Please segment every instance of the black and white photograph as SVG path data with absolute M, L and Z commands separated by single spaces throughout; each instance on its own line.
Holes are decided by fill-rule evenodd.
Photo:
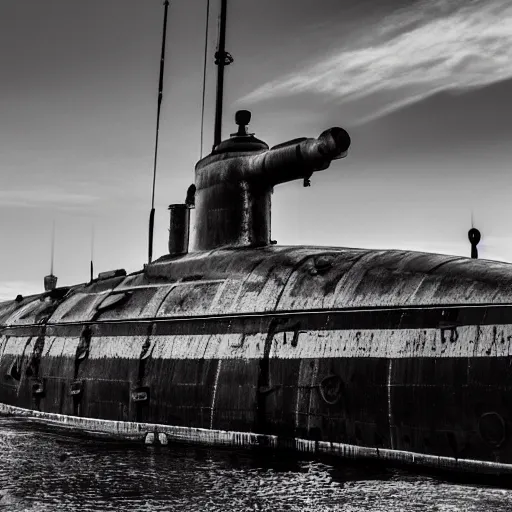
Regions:
M 0 511 L 13 512 L 389 512 L 498 512 L 512 509 L 512 2 L 501 0 L 0 0 Z

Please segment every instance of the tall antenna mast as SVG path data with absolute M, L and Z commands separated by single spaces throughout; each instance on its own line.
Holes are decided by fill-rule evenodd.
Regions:
M 156 124 L 156 133 L 154 161 L 151 208 L 149 220 L 148 258 L 148 263 L 152 262 L 153 244 L 154 222 L 155 209 L 154 206 L 157 160 L 159 133 L 160 113 L 163 94 L 163 88 L 164 66 L 166 40 L 167 20 L 169 1 L 165 0 L 164 3 L 164 14 L 163 31 L 159 79 L 158 94 L 157 119 Z
M 224 68 L 233 62 L 233 57 L 225 50 L 226 28 L 227 4 L 227 0 L 221 0 L 221 6 L 219 30 L 218 50 L 215 54 L 215 63 L 218 67 L 217 83 L 216 102 L 214 137 L 214 140 L 213 149 L 221 142 L 223 98 L 224 80 Z

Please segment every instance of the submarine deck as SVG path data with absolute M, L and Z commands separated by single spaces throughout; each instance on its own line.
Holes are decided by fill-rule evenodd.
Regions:
M 171 258 L 166 255 L 132 275 L 95 280 L 90 283 L 72 287 L 55 300 L 49 293 L 0 304 L 0 326 L 38 324 L 44 316 L 48 324 L 105 320 L 138 319 L 150 318 L 318 310 L 332 310 L 349 308 L 453 306 L 458 305 L 512 304 L 512 265 L 507 263 L 409 251 L 306 247 L 271 246 L 257 249 L 220 249 Z

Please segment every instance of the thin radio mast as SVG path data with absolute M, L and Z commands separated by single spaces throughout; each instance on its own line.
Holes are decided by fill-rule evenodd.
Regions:
M 214 134 L 214 149 L 221 141 L 223 100 L 224 84 L 224 68 L 233 62 L 233 57 L 225 50 L 226 28 L 227 6 L 227 0 L 221 0 L 221 11 L 220 16 L 218 48 L 215 54 L 215 63 L 218 67 L 216 101 L 215 123 Z
M 52 224 L 52 231 L 51 250 L 51 258 L 50 273 L 53 277 L 54 263 L 55 241 L 55 219 Z
M 157 165 L 158 145 L 159 133 L 160 113 L 163 94 L 163 84 L 164 70 L 165 52 L 166 40 L 167 20 L 169 1 L 165 0 L 164 5 L 164 15 L 163 30 L 159 79 L 158 92 L 157 118 L 156 123 L 156 129 L 153 176 L 151 208 L 149 220 L 148 258 L 148 263 L 152 262 L 153 244 L 154 220 L 155 210 L 154 205 L 155 193 L 156 173 Z
M 57 282 L 57 277 L 53 274 L 54 268 L 54 264 L 55 242 L 55 220 L 53 220 L 52 226 L 51 249 L 50 274 L 44 277 L 44 286 L 45 292 L 50 292 L 56 288 Z
M 90 282 L 94 281 L 93 280 L 94 272 L 94 266 L 93 262 L 94 258 L 94 235 L 95 237 L 94 223 L 91 227 L 91 241 L 90 262 Z

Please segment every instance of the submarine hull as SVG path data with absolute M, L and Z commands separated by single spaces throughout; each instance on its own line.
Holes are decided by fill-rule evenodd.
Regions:
M 412 464 L 479 473 L 512 473 L 511 402 L 512 370 L 512 308 L 497 292 L 508 290 L 508 265 L 498 264 L 468 287 L 463 276 L 482 267 L 483 263 L 439 256 L 435 262 L 420 253 L 318 250 L 290 251 L 273 248 L 233 255 L 227 252 L 159 261 L 142 273 L 83 286 L 56 300 L 47 294 L 18 305 L 5 304 L 0 341 L 0 411 L 95 435 L 167 444 L 170 440 L 239 446 L 264 446 Z M 379 292 L 379 304 L 365 291 L 381 284 L 392 290 L 402 289 L 400 300 Z M 470 289 L 484 297 L 484 288 L 495 281 L 501 284 L 493 287 L 493 302 L 471 302 Z M 173 280 L 174 270 L 181 275 L 188 269 L 189 280 Z M 465 296 L 453 283 L 464 282 Z M 240 272 L 240 267 L 252 266 L 252 273 Z M 416 279 L 412 287 L 399 287 Z

